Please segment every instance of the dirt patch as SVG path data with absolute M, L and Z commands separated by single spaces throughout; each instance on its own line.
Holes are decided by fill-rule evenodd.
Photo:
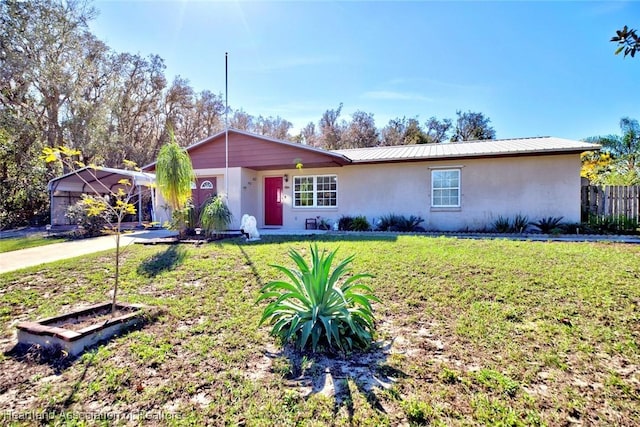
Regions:
M 139 309 L 135 308 L 120 308 L 112 312 L 110 307 L 95 311 L 92 313 L 66 319 L 62 321 L 51 323 L 46 326 L 58 327 L 70 330 L 77 331 L 93 325 L 97 325 L 103 323 L 105 323 L 111 319 L 130 314 Z

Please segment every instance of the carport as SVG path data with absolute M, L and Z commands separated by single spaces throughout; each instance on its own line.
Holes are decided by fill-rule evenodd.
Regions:
M 124 179 L 129 180 L 135 188 L 133 198 L 137 200 L 137 222 L 142 225 L 144 213 L 143 198 L 150 200 L 149 213 L 151 221 L 156 221 L 157 207 L 155 184 L 155 174 L 146 172 L 100 167 L 86 167 L 53 179 L 47 184 L 50 196 L 50 203 L 51 225 L 66 225 L 70 223 L 65 215 L 67 208 L 81 199 L 82 194 L 97 195 L 95 194 L 106 195 L 122 186 L 119 182 Z

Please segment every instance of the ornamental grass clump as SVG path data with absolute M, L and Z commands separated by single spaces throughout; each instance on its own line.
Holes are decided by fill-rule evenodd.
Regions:
M 289 255 L 298 268 L 292 269 L 278 265 L 271 265 L 288 277 L 288 281 L 279 280 L 270 282 L 261 289 L 261 294 L 257 302 L 271 298 L 277 298 L 265 308 L 259 324 L 268 323 L 272 325 L 271 335 L 279 337 L 284 344 L 291 342 L 299 350 L 311 349 L 314 353 L 319 349 L 348 351 L 356 348 L 365 349 L 370 346 L 374 329 L 374 319 L 371 301 L 380 302 L 368 286 L 361 283 L 362 279 L 373 277 L 369 274 L 357 274 L 347 277 L 354 255 L 350 256 L 342 261 L 332 270 L 332 266 L 337 250 L 329 252 L 325 250 L 319 251 L 317 244 L 310 247 L 312 264 L 308 264 L 300 253 L 293 249 L 289 249 Z

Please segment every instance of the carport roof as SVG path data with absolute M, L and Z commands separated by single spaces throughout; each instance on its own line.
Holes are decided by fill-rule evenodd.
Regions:
M 59 177 L 52 179 L 48 184 L 49 191 L 72 191 L 85 192 L 92 189 L 89 187 L 97 185 L 103 187 L 93 187 L 101 193 L 108 191 L 117 186 L 119 181 L 123 179 L 130 179 L 135 186 L 151 186 L 155 184 L 155 174 L 152 173 L 103 167 L 86 167 L 73 172 L 71 172 Z

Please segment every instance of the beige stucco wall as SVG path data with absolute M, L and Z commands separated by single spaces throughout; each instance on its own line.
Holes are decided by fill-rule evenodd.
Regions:
M 431 230 L 451 230 L 478 229 L 489 226 L 499 215 L 511 217 L 519 213 L 527 215 L 531 221 L 548 216 L 563 216 L 566 222 L 580 222 L 580 162 L 578 154 L 548 156 L 497 158 L 428 162 L 373 164 L 328 168 L 256 172 L 256 178 L 259 185 L 253 194 L 244 189 L 247 196 L 255 194 L 259 208 L 256 217 L 260 225 L 264 224 L 262 184 L 265 176 L 278 176 L 289 175 L 289 182 L 284 184 L 283 205 L 284 229 L 304 229 L 305 219 L 319 216 L 336 222 L 342 215 L 366 215 L 371 223 L 381 216 L 390 213 L 420 216 L 425 219 L 423 226 Z M 334 208 L 296 208 L 292 207 L 293 193 L 293 177 L 300 175 L 321 175 L 336 174 L 338 178 L 338 206 Z M 461 168 L 461 207 L 452 209 L 431 209 L 431 169 L 447 167 Z
M 257 177 L 257 171 L 245 168 L 233 167 L 229 169 L 229 185 L 228 189 L 229 193 L 227 199 L 228 206 L 233 215 L 232 221 L 229 227 L 231 229 L 239 229 L 241 219 L 242 215 L 247 214 L 257 216 L 260 209 L 262 199 L 258 198 L 260 182 Z M 217 181 L 217 190 L 219 195 L 225 195 L 226 191 L 225 176 L 225 168 L 209 168 L 207 169 L 197 169 L 194 171 L 197 177 L 201 178 L 206 177 L 215 177 Z
M 239 228 L 242 215 L 247 214 L 256 217 L 258 224 L 262 224 L 259 219 L 258 220 L 262 204 L 261 201 L 263 200 L 259 197 L 261 184 L 259 180 L 257 171 L 249 169 L 243 168 L 241 170 L 241 184 L 240 186 L 242 195 L 240 212 L 237 215 L 235 212 L 231 228 Z
M 168 206 L 160 191 L 156 187 L 154 190 L 155 201 L 154 202 L 154 209 L 153 220 L 159 223 L 160 226 L 168 226 L 171 220 L 171 210 Z

